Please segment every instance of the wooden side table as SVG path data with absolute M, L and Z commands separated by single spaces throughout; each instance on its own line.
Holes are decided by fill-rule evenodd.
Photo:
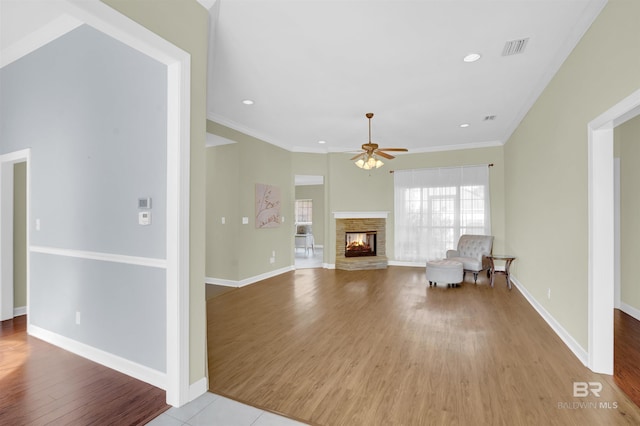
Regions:
M 492 288 L 494 285 L 494 278 L 496 273 L 500 273 L 505 275 L 507 283 L 509 290 L 511 290 L 512 286 L 510 278 L 510 271 L 509 273 L 511 263 L 517 258 L 511 255 L 497 255 L 493 254 L 486 256 L 490 263 L 490 284 Z M 505 261 L 505 271 L 496 271 L 494 260 Z

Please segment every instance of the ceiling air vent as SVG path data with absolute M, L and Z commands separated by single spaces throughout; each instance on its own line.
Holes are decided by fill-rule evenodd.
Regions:
M 502 56 L 509 56 L 518 54 L 523 53 L 528 42 L 529 38 L 525 38 L 523 39 L 514 40 L 506 42 L 506 43 L 503 49 Z
M 485 116 L 483 121 L 492 121 L 496 119 L 496 116 L 494 115 L 487 115 L 489 116 Z

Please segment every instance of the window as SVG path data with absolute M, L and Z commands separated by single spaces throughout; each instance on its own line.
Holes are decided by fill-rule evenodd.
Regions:
M 461 234 L 491 234 L 490 215 L 488 165 L 399 171 L 394 172 L 395 200 L 395 259 L 399 261 L 422 262 L 428 260 L 444 258 L 447 250 L 455 248 Z
M 299 200 L 295 200 L 295 225 L 301 224 L 312 225 L 312 199 L 301 199 Z

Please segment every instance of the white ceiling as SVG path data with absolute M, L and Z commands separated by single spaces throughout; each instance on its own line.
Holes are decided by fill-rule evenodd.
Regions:
M 209 76 L 208 118 L 292 151 L 317 152 L 355 150 L 368 139 L 366 112 L 375 112 L 372 122 L 372 140 L 385 147 L 407 147 L 412 152 L 503 145 L 605 4 L 606 0 L 415 0 L 411 1 L 245 0 L 218 0 L 210 10 L 215 30 L 212 34 Z M 524 54 L 501 56 L 506 41 L 529 38 Z M 475 63 L 463 63 L 463 57 L 472 52 L 480 53 L 483 57 Z M 256 102 L 250 107 L 241 103 L 245 98 Z M 494 121 L 482 121 L 488 115 L 496 115 Z
M 355 150 L 368 139 L 366 112 L 375 112 L 372 122 L 372 140 L 385 147 L 407 147 L 412 152 L 499 145 L 506 141 L 605 4 L 607 0 L 341 0 L 200 0 L 210 11 L 213 28 L 210 45 L 208 96 L 208 118 L 291 151 L 320 152 Z M 31 0 L 0 0 L 0 67 L 18 58 L 14 52 L 25 52 L 76 27 L 80 22 L 72 19 L 53 1 Z M 503 58 L 502 49 L 507 41 L 529 37 L 525 53 Z M 480 53 L 483 57 L 475 63 L 463 63 L 462 58 L 470 52 Z M 249 106 L 242 104 L 242 99 L 252 99 L 256 104 Z M 494 121 L 482 121 L 488 114 L 497 116 Z M 216 140 L 214 144 L 229 142 Z

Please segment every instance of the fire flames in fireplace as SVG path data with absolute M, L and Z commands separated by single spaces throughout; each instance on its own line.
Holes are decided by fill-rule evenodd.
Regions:
M 345 235 L 345 257 L 370 256 L 376 256 L 376 232 L 347 232 Z

